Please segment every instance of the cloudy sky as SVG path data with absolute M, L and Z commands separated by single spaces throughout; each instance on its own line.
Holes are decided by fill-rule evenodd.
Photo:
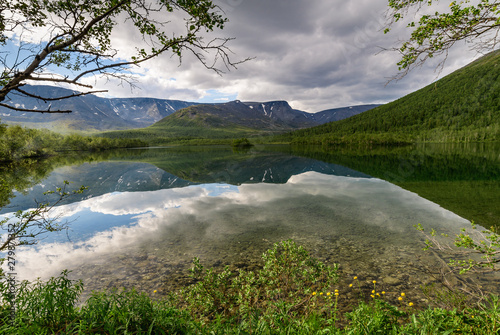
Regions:
M 108 89 L 108 97 L 137 97 L 142 96 L 205 102 L 223 102 L 236 99 L 244 101 L 259 101 L 286 100 L 295 108 L 310 112 L 316 112 L 326 109 L 360 104 L 385 103 L 406 95 L 467 64 L 479 56 L 462 45 L 452 50 L 443 70 L 439 73 L 435 71 L 438 59 L 413 72 L 402 80 L 386 83 L 398 72 L 396 64 L 399 60 L 397 52 L 382 51 L 382 49 L 394 47 L 410 33 L 404 24 L 396 25 L 390 34 L 382 33 L 386 23 L 387 0 L 358 0 L 354 1 L 334 0 L 215 0 L 230 20 L 225 29 L 210 36 L 235 37 L 229 45 L 235 61 L 250 57 L 254 58 L 221 76 L 206 69 L 193 57 L 186 56 L 180 66 L 176 58 L 165 55 L 142 65 L 140 69 L 135 70 L 140 77 L 137 89 L 131 90 L 129 86 L 120 86 L 113 82 L 87 80 L 99 89 Z M 120 28 L 113 37 L 120 50 L 133 50 L 136 44 L 129 30 Z M 437 3 L 446 10 L 448 3 Z

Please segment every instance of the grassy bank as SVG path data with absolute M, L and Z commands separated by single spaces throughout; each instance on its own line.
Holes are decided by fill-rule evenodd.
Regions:
M 51 131 L 25 128 L 18 126 L 7 126 L 0 123 L 0 162 L 5 161 L 10 161 L 25 158 L 52 156 L 59 152 L 76 151 L 97 151 L 115 148 L 122 148 L 147 146 L 146 142 L 135 139 L 114 139 L 99 137 L 89 137 L 76 134 L 68 135 L 62 135 Z
M 489 334 L 497 334 L 500 330 L 500 301 L 497 296 L 491 296 L 479 304 L 470 301 L 466 304 L 457 291 L 440 297 L 447 301 L 447 308 L 432 307 L 416 310 L 410 298 L 403 291 L 391 296 L 375 280 L 365 287 L 357 277 L 352 278 L 352 284 L 345 288 L 338 287 L 338 265 L 328 266 L 310 257 L 306 251 L 290 240 L 277 244 L 263 255 L 264 266 L 260 270 L 231 273 L 228 268 L 219 273 L 207 270 L 195 258 L 192 273 L 193 284 L 163 299 L 154 299 L 155 292 L 145 293 L 124 290 L 95 292 L 84 304 L 78 307 L 78 300 L 83 288 L 82 283 L 69 280 L 67 271 L 46 282 L 22 283 L 16 290 L 16 310 L 11 309 L 12 298 L 8 294 L 8 282 L 2 281 L 1 287 L 3 302 L 0 309 L 0 333 L 5 334 L 246 334 Z M 353 290 L 358 298 L 346 303 L 346 290 Z M 340 307 L 347 304 L 348 308 Z

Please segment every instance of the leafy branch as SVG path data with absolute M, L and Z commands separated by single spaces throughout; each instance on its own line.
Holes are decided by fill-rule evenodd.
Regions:
M 0 228 L 5 232 L 0 240 L 0 252 L 8 250 L 14 250 L 17 246 L 24 245 L 33 245 L 37 243 L 41 237 L 49 233 L 56 232 L 68 229 L 68 222 L 59 222 L 60 216 L 50 216 L 52 210 L 71 195 L 80 194 L 84 192 L 87 188 L 83 186 L 68 193 L 67 189 L 69 182 L 65 181 L 63 187 L 58 187 L 54 190 L 45 192 L 44 195 L 56 195 L 57 199 L 51 203 L 47 202 L 37 203 L 37 208 L 26 211 L 17 211 L 14 216 L 15 219 L 7 218 L 0 221 Z
M 416 229 L 422 233 L 426 237 L 424 250 L 432 249 L 449 252 L 456 255 L 460 254 L 469 256 L 469 259 L 453 259 L 449 261 L 448 265 L 455 268 L 459 269 L 461 275 L 470 271 L 486 271 L 491 270 L 496 271 L 500 271 L 500 237 L 495 227 L 491 227 L 491 230 L 478 230 L 477 226 L 473 221 L 471 224 L 471 231 L 464 228 L 461 229 L 461 233 L 456 235 L 453 241 L 453 245 L 458 248 L 464 250 L 456 251 L 449 242 L 439 242 L 438 235 L 433 228 L 428 234 L 421 224 L 415 225 Z M 479 259 L 470 257 L 475 254 L 480 255 Z M 441 234 L 440 237 L 449 238 L 448 234 Z
M 428 60 L 436 56 L 445 56 L 438 66 L 441 70 L 447 58 L 449 50 L 459 41 L 465 41 L 471 44 L 477 51 L 492 50 L 496 47 L 499 41 L 498 36 L 500 25 L 500 0 L 480 0 L 478 4 L 471 5 L 470 0 L 460 1 L 452 1 L 449 6 L 449 11 L 442 13 L 437 11 L 432 14 L 423 13 L 418 20 L 409 22 L 406 27 L 413 29 L 410 38 L 402 43 L 399 47 L 391 49 L 401 54 L 401 59 L 398 63 L 400 74 L 394 79 L 399 79 L 403 77 L 414 68 L 422 65 Z M 383 33 L 388 33 L 396 22 L 402 21 L 412 9 L 417 12 L 424 11 L 424 6 L 432 6 L 440 1 L 433 0 L 389 0 L 389 6 L 391 10 L 389 16 L 389 22 Z

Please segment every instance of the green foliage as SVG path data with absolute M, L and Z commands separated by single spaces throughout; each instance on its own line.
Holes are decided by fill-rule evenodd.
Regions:
M 461 312 L 465 311 L 472 302 L 472 296 L 467 294 L 462 291 L 450 288 L 445 286 L 437 285 L 434 283 L 430 283 L 432 284 L 425 285 L 421 287 L 423 293 L 426 297 L 433 305 L 443 309 L 450 310 L 456 310 Z
M 187 333 L 190 327 L 189 322 L 184 321 L 190 317 L 186 312 L 175 308 L 169 305 L 167 301 L 153 301 L 146 294 L 138 292 L 134 290 L 117 292 L 116 290 L 112 292 L 93 292 L 92 295 L 81 309 L 79 317 L 82 330 L 87 333 L 95 333 L 95 332 L 108 334 L 117 333 L 135 333 L 168 334 Z
M 456 235 L 453 243 L 455 247 L 465 249 L 467 255 L 479 255 L 479 259 L 476 257 L 471 257 L 467 259 L 454 259 L 450 260 L 449 265 L 453 267 L 458 268 L 461 274 L 474 270 L 478 271 L 483 270 L 489 270 L 500 271 L 500 237 L 495 227 L 491 227 L 491 230 L 484 230 L 478 231 L 476 225 L 472 221 L 470 229 L 462 228 L 461 233 Z M 426 233 L 422 225 L 418 224 L 415 228 L 426 236 L 426 245 L 425 250 L 432 248 L 440 250 L 452 250 L 446 240 L 444 242 L 439 239 L 439 236 L 433 228 L 430 233 Z M 441 238 L 447 239 L 449 235 L 442 233 Z
M 192 277 L 199 281 L 196 285 L 185 290 L 179 296 L 180 302 L 185 302 L 193 315 L 206 319 L 212 319 L 217 315 L 243 319 L 258 313 L 265 317 L 279 313 L 290 317 L 299 314 L 310 314 L 311 310 L 310 300 L 312 291 L 329 290 L 338 280 L 337 265 L 327 266 L 308 255 L 307 251 L 290 240 L 275 244 L 276 245 L 261 256 L 264 262 L 263 268 L 257 272 L 239 270 L 239 275 L 233 274 L 227 266 L 222 273 L 217 274 L 211 269 L 205 270 L 198 259 L 194 259 L 194 267 L 192 271 Z
M 76 307 L 83 289 L 82 282 L 70 280 L 67 271 L 47 281 L 24 282 L 16 288 L 17 308 L 13 314 L 8 303 L 10 298 L 5 285 L 0 285 L 0 333 L 5 334 L 234 334 L 456 334 L 497 334 L 500 329 L 500 297 L 491 296 L 479 305 L 471 305 L 462 310 L 438 308 L 428 308 L 421 311 L 412 308 L 410 304 L 403 304 L 399 307 L 390 304 L 381 297 L 374 297 L 368 301 L 352 302 L 352 312 L 344 313 L 345 325 L 338 325 L 337 295 L 333 299 L 328 293 L 321 296 L 308 288 L 328 288 L 328 284 L 322 281 L 321 277 L 335 283 L 337 276 L 335 267 L 329 269 L 310 257 L 307 252 L 290 241 L 278 243 L 263 255 L 265 266 L 256 273 L 248 272 L 232 273 L 227 269 L 219 273 L 203 269 L 198 260 L 194 262 L 193 275 L 198 282 L 163 300 L 153 300 L 143 293 L 132 290 L 118 290 L 95 292 L 80 307 Z M 311 284 L 312 277 L 320 280 Z M 327 271 L 318 278 L 318 272 Z
M 420 15 L 418 22 L 411 22 L 407 25 L 413 30 L 410 38 L 399 47 L 398 51 L 402 54 L 402 58 L 398 64 L 400 70 L 405 70 L 406 74 L 411 67 L 420 65 L 428 59 L 438 55 L 447 55 L 448 50 L 457 42 L 463 40 L 477 45 L 478 49 L 483 48 L 494 49 L 496 42 L 495 33 L 498 29 L 500 18 L 499 0 L 481 0 L 474 4 L 470 4 L 470 1 L 452 1 L 449 5 L 449 12 L 437 12 Z M 389 0 L 389 7 L 393 10 L 391 14 L 393 23 L 399 21 L 413 8 L 420 10 L 426 5 L 431 6 L 439 1 L 419 0 Z M 385 29 L 386 34 L 391 27 Z
M 39 327 L 44 328 L 56 328 L 72 321 L 76 318 L 77 312 L 76 304 L 80 295 L 83 290 L 83 284 L 81 281 L 75 282 L 67 278 L 69 272 L 63 271 L 61 276 L 52 278 L 45 283 L 39 280 L 32 283 L 24 280 L 19 286 L 15 300 L 17 305 L 17 310 L 16 321 L 20 323 L 33 325 L 35 329 Z
M 232 141 L 231 146 L 234 148 L 248 148 L 253 146 L 253 144 L 246 138 L 239 138 L 241 139 L 236 139 Z
M 97 151 L 115 148 L 138 147 L 148 146 L 145 142 L 135 139 L 122 139 L 118 138 L 114 139 L 99 137 L 89 137 L 75 134 L 69 135 L 61 135 L 47 130 L 43 130 L 24 128 L 17 125 L 13 126 L 1 126 L 0 133 L 0 161 L 8 161 L 17 160 L 23 158 L 50 156 L 63 151 Z
M 398 327 L 399 329 L 398 319 L 406 314 L 383 300 L 375 299 L 370 303 L 361 302 L 357 308 L 352 312 L 347 314 L 347 318 L 351 321 L 346 330 L 351 334 L 399 334 Z

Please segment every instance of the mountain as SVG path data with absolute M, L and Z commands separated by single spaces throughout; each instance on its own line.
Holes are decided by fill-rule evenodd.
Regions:
M 247 106 L 251 109 L 256 112 L 257 117 L 267 119 L 272 122 L 276 122 L 284 124 L 291 128 L 304 128 L 320 124 L 314 120 L 314 114 L 305 112 L 291 108 L 289 104 L 285 101 L 271 101 L 263 103 L 255 102 L 244 102 L 243 104 Z
M 117 98 L 111 99 L 98 97 L 92 94 L 45 103 L 40 100 L 14 93 L 10 93 L 6 100 L 6 103 L 19 108 L 45 110 L 72 110 L 70 114 L 58 114 L 19 112 L 0 106 L 0 118 L 7 123 L 17 123 L 34 128 L 46 128 L 57 131 L 67 130 L 72 131 L 125 129 L 146 127 L 156 122 L 182 108 L 190 106 L 197 103 L 183 101 L 149 98 Z M 75 94 L 80 92 L 57 87 L 37 85 L 32 87 L 27 85 L 22 88 L 29 93 L 49 98 L 53 98 Z
M 184 110 L 175 116 L 160 123 L 162 127 L 169 125 L 175 127 L 201 125 L 208 127 L 222 128 L 235 126 L 276 132 L 310 127 L 352 116 L 378 106 L 376 105 L 365 105 L 325 110 L 317 113 L 309 113 L 294 109 L 285 101 L 253 102 L 246 102 L 236 101 L 218 104 L 204 104 L 175 100 L 148 98 L 104 98 L 91 94 L 46 103 L 40 100 L 12 92 L 7 98 L 6 103 L 23 109 L 52 110 L 72 110 L 70 114 L 17 112 L 4 107 L 0 107 L 0 117 L 3 122 L 20 124 L 33 128 L 47 128 L 58 132 L 95 130 L 99 131 L 116 130 L 123 130 L 148 127 L 180 110 Z M 26 85 L 22 88 L 28 93 L 49 98 L 74 95 L 80 92 L 57 87 L 37 85 L 33 86 Z
M 264 130 L 276 131 L 280 131 L 316 125 L 316 123 L 308 118 L 307 113 L 292 109 L 286 101 L 277 101 L 262 103 L 244 103 L 237 100 L 231 102 L 219 104 L 202 104 L 188 107 L 157 122 L 154 126 L 177 125 L 196 125 L 215 128 L 225 128 L 235 126 Z
M 169 131 L 177 128 L 192 129 L 235 129 L 248 130 L 255 134 L 255 130 L 273 133 L 305 128 L 315 126 L 333 120 L 352 116 L 379 105 L 368 105 L 333 109 L 313 114 L 294 109 L 285 101 L 255 102 L 242 102 L 238 100 L 232 102 L 217 104 L 201 104 L 188 107 L 166 117 L 148 128 Z
M 361 105 L 330 109 L 326 110 L 312 114 L 313 120 L 318 124 L 324 124 L 329 122 L 342 120 L 369 110 L 374 108 L 380 106 L 379 104 L 370 104 L 366 105 Z
M 500 50 L 490 53 L 428 86 L 392 102 L 346 119 L 295 132 L 287 135 L 287 139 L 297 143 L 320 144 L 354 142 L 384 143 L 405 142 L 463 142 L 486 141 L 500 141 Z

